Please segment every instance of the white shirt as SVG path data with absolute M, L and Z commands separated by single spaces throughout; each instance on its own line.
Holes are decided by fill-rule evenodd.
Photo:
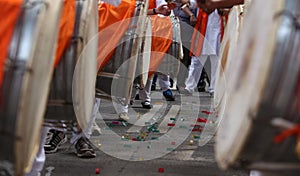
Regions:
M 221 20 L 217 10 L 213 11 L 208 17 L 208 20 L 207 25 L 205 38 L 201 55 L 219 55 L 220 43 L 220 38 L 221 34 L 220 30 Z

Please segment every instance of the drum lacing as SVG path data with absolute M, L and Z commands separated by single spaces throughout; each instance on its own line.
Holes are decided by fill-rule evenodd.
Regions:
M 297 15 L 295 15 L 291 12 L 287 10 L 283 10 L 274 15 L 274 19 L 278 18 L 282 16 L 289 17 L 287 18 L 291 19 L 292 22 L 294 27 L 295 27 L 296 30 L 299 30 L 300 28 L 299 15 L 295 16 Z
M 34 7 L 39 4 L 45 5 L 46 9 L 47 7 L 48 9 L 49 3 L 48 3 L 43 0 L 36 1 L 29 0 L 25 1 L 26 2 L 22 5 L 22 9 L 23 8 L 29 9 Z

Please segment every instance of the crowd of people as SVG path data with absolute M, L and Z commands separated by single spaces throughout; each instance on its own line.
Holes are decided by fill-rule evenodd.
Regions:
M 186 95 L 192 95 L 199 83 L 204 81 L 199 78 L 205 78 L 203 68 L 209 59 L 210 65 L 208 77 L 210 83 L 208 91 L 212 97 L 214 93 L 214 86 L 216 74 L 216 70 L 219 62 L 219 51 L 222 35 L 222 15 L 226 15 L 226 13 L 222 13 L 220 9 L 225 8 L 229 8 L 236 4 L 241 4 L 244 0 L 225 0 L 221 1 L 209 0 L 179 0 L 175 1 L 169 0 L 150 0 L 148 15 L 157 15 L 161 18 L 164 18 L 172 13 L 179 18 L 181 26 L 181 34 L 183 46 L 183 59 L 180 60 L 182 64 L 179 70 L 179 74 L 172 80 L 177 80 L 177 88 L 180 93 Z M 129 121 L 128 110 L 128 106 L 133 105 L 137 92 L 142 103 L 142 108 L 148 109 L 152 109 L 151 98 L 151 93 L 156 87 L 156 79 L 157 79 L 163 95 L 167 101 L 175 101 L 175 97 L 172 92 L 171 87 L 171 80 L 170 75 L 157 72 L 152 82 L 153 76 L 149 77 L 144 88 L 138 90 L 133 88 L 130 104 L 128 105 L 121 104 L 118 113 L 119 120 Z M 57 152 L 58 147 L 67 141 L 67 137 L 65 132 L 55 129 L 44 128 L 42 133 L 48 136 L 42 135 L 42 146 L 35 159 L 32 171 L 27 175 L 38 175 L 42 168 L 45 161 L 45 157 L 44 153 L 48 154 Z M 93 122 L 85 129 L 78 127 L 71 140 L 71 143 L 75 144 L 76 152 L 77 156 L 81 158 L 91 158 L 96 157 L 96 153 L 89 139 Z M 96 97 L 92 121 L 94 121 L 95 117 L 100 105 L 100 99 Z M 109 7 L 99 5 L 99 8 L 104 8 Z M 107 2 L 99 1 L 100 5 Z M 131 0 L 126 0 L 129 4 Z

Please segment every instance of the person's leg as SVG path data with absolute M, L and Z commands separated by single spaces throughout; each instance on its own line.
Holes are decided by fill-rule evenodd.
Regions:
M 158 75 L 159 85 L 162 91 L 166 91 L 166 90 L 170 89 L 170 80 L 168 75 L 161 73 L 157 73 Z
M 73 135 L 70 141 L 73 145 L 75 142 L 75 147 L 77 156 L 83 158 L 91 158 L 96 157 L 96 154 L 89 140 L 90 136 L 91 136 L 92 132 L 93 125 L 97 116 L 98 110 L 99 112 L 100 103 L 100 99 L 96 97 L 91 118 L 86 127 L 83 128 L 83 129 L 79 127 L 79 131 L 76 133 L 77 132 L 73 132 Z
M 142 102 L 141 103 L 143 107 L 143 108 L 150 109 L 152 108 L 151 101 L 151 91 L 152 79 L 149 78 L 147 81 L 146 85 L 145 85 L 144 89 L 140 90 L 140 98 Z
M 180 63 L 179 74 L 177 76 L 177 84 L 178 90 L 184 89 L 185 87 L 185 81 L 188 76 L 188 68 L 191 62 L 191 57 L 189 55 L 190 50 L 185 47 L 183 47 L 184 56 L 183 59 L 180 60 L 181 64 Z
M 192 93 L 197 86 L 197 84 L 200 78 L 202 72 L 203 66 L 204 64 L 201 63 L 205 63 L 207 59 L 207 56 L 203 56 L 197 57 L 193 56 L 192 58 L 191 65 L 189 70 L 189 74 L 185 84 L 187 84 L 186 85 L 185 89 L 189 92 Z
M 162 91 L 163 91 L 163 95 L 166 99 L 168 101 L 175 101 L 175 97 L 174 97 L 172 92 L 170 88 L 170 80 L 169 76 L 161 73 L 158 73 L 159 83 L 160 86 Z
M 157 78 L 158 77 L 156 73 L 155 73 L 152 80 L 151 90 L 153 91 L 156 90 L 156 86 Z
M 211 76 L 210 81 L 211 79 L 210 84 L 209 92 L 212 96 L 214 92 L 215 78 L 216 80 L 216 73 L 218 65 L 218 56 L 214 55 L 210 55 L 212 56 L 209 56 L 211 65 Z
M 49 130 L 49 128 L 47 127 L 42 127 L 41 131 L 41 135 L 40 140 L 38 153 L 37 153 L 33 162 L 33 164 L 30 172 L 24 175 L 27 176 L 40 176 L 41 174 L 41 172 L 44 166 L 45 160 L 46 162 L 46 157 L 44 148 L 45 140 L 46 142 L 47 133 Z

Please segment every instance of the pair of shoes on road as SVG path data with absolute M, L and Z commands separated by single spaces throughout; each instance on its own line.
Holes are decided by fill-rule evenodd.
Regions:
M 169 89 L 165 91 L 163 91 L 163 95 L 167 101 L 175 101 L 175 97 L 173 95 L 172 91 Z
M 57 152 L 58 147 L 67 142 L 67 137 L 64 132 L 52 129 L 50 129 L 47 135 L 46 142 L 44 146 L 45 153 L 48 154 Z M 77 156 L 83 158 L 92 158 L 96 157 L 96 154 L 89 140 L 85 137 L 82 137 L 76 142 L 75 147 Z

